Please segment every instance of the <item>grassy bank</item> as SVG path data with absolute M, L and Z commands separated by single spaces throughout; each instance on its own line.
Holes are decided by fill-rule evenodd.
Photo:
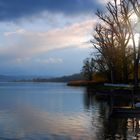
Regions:
M 131 90 L 134 88 L 130 86 L 131 87 L 127 87 L 123 86 L 125 87 L 121 86 L 114 86 L 104 85 L 103 81 L 101 84 L 101 82 L 99 83 L 98 81 L 98 83 L 94 81 L 88 81 L 82 80 L 79 80 L 75 81 L 70 81 L 66 84 L 69 86 L 80 86 L 91 87 L 95 89 L 106 90 L 112 90 L 110 89 L 119 90 Z

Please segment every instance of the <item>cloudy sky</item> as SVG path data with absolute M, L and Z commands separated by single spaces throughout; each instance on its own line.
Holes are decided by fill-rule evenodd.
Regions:
M 94 14 L 97 9 L 103 9 L 107 0 L 0 0 L 0 74 L 11 75 L 37 75 L 56 76 L 67 75 L 80 72 L 82 65 L 84 59 L 89 56 L 91 50 L 91 45 L 92 44 L 88 43 L 92 36 L 93 29 L 95 25 L 97 20 Z

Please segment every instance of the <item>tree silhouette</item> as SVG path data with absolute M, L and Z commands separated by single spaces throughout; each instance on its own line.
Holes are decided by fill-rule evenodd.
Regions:
M 137 0 L 114 0 L 114 2 L 108 2 L 106 6 L 106 8 L 107 12 L 104 12 L 97 10 L 96 14 L 100 21 L 99 22 L 96 27 L 91 42 L 102 60 L 104 60 L 104 67 L 106 68 L 106 72 L 108 72 L 110 76 L 111 82 L 114 83 L 119 82 L 128 83 L 129 75 L 130 75 L 132 71 L 132 67 L 134 67 L 134 71 L 135 86 L 139 85 L 138 84 L 138 68 L 140 53 L 140 44 L 137 50 L 136 48 L 135 35 L 134 29 L 134 25 L 131 20 L 132 13 L 134 13 L 133 10 L 139 14 L 136 15 L 140 17 L 140 12 L 138 7 L 138 9 L 136 8 Z M 133 47 L 130 46 L 130 40 L 134 41 L 133 42 Z
M 134 35 L 134 31 L 131 25 L 130 24 L 129 28 L 131 32 L 132 36 L 133 43 L 134 57 L 134 84 L 137 89 L 138 85 L 138 75 L 139 67 L 140 53 L 140 32 L 136 32 L 139 33 L 139 40 L 138 47 L 136 47 L 136 45 Z M 140 21 L 140 2 L 139 4 L 138 0 L 130 0 L 131 3 L 133 8 L 132 10 L 132 12 L 133 10 L 136 15 L 138 19 L 138 23 L 137 21 L 138 25 Z
M 84 60 L 84 64 L 82 69 L 82 73 L 86 79 L 90 81 L 93 80 L 93 74 L 95 70 L 94 67 L 94 60 L 95 59 L 91 58 L 92 59 L 88 58 Z

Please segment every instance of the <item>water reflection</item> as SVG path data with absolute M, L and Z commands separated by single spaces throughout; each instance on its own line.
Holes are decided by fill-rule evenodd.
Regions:
M 90 110 L 94 112 L 96 107 L 100 108 L 98 110 L 99 116 L 97 119 L 101 118 L 100 119 L 100 123 L 98 124 L 102 125 L 102 129 L 98 129 L 99 132 L 98 133 L 103 135 L 102 139 L 116 140 L 131 140 L 135 139 L 140 140 L 140 114 L 135 113 L 131 114 L 123 114 L 117 115 L 119 114 L 111 115 L 110 113 L 112 106 L 112 101 L 115 108 L 118 107 L 130 107 L 134 106 L 131 104 L 135 103 L 134 104 L 140 101 L 140 95 L 135 93 L 135 94 L 130 91 L 124 94 L 122 91 L 117 93 L 117 94 L 112 92 L 111 96 L 109 97 L 108 95 L 101 93 L 96 93 L 98 92 L 91 89 L 87 89 L 85 94 L 84 95 L 84 106 L 86 110 Z M 93 112 L 93 117 L 92 125 L 94 125 L 94 119 L 95 115 Z
M 89 112 L 91 113 L 90 118 L 91 116 L 91 124 L 93 129 L 90 131 L 95 134 L 94 135 L 97 140 L 104 140 L 105 138 L 106 124 L 109 116 L 108 113 L 109 115 L 109 110 L 108 101 L 103 99 L 100 100 L 96 95 L 96 92 L 93 90 L 89 88 L 87 88 L 85 93 L 83 97 L 84 97 L 83 100 L 84 105 L 85 109 L 85 111 Z
M 100 93 L 92 89 L 88 88 L 67 87 L 65 84 L 47 83 L 40 83 L 36 84 L 30 83 L 26 84 L 22 83 L 18 83 L 6 84 L 7 83 L 0 85 L 0 139 L 15 139 L 22 140 L 27 139 L 40 140 L 44 139 L 51 140 L 93 140 L 110 140 L 123 139 L 125 140 L 140 139 L 140 116 L 130 116 L 125 115 L 121 116 L 117 115 L 114 116 L 110 114 L 112 102 L 110 96 L 104 92 Z M 122 95 L 121 91 L 117 95 L 113 94 L 113 104 L 116 106 L 131 106 L 132 94 Z M 134 97 L 136 102 L 140 101 L 138 95 Z M 106 96 L 100 96 L 100 94 L 104 95 Z
M 63 84 L 30 84 L 26 84 L 22 83 L 22 84 L 17 83 L 13 84 L 8 83 L 8 85 L 4 84 L 4 85 L 0 87 L 0 139 L 45 139 L 49 140 L 54 139 L 60 140 L 64 139 L 73 140 L 91 139 L 93 138 L 96 140 L 96 131 L 95 127 L 99 125 L 96 122 L 96 126 L 92 127 L 91 121 L 91 117 L 90 112 L 85 113 L 83 106 L 83 100 L 84 88 L 80 88 L 68 87 Z M 95 118 L 98 118 L 98 109 L 96 112 Z

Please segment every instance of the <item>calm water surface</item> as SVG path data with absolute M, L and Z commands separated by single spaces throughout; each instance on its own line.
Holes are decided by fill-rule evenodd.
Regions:
M 110 118 L 108 114 L 109 110 L 108 102 L 96 98 L 93 93 L 87 92 L 86 88 L 73 87 L 69 87 L 62 83 L 0 83 L 0 140 L 63 140 L 103 140 L 128 139 L 139 138 L 139 127 L 136 129 L 134 129 L 133 125 L 136 120 L 135 118 Z

